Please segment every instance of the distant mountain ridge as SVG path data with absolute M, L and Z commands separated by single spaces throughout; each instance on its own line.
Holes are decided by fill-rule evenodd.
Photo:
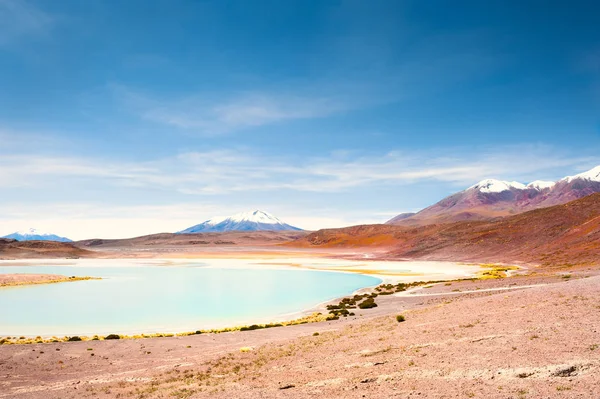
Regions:
M 486 179 L 462 191 L 445 198 L 433 205 L 411 216 L 399 215 L 389 220 L 386 224 L 409 225 L 419 225 L 437 223 L 446 223 L 467 220 L 485 220 L 517 214 L 527 211 L 566 203 L 600 191 L 600 165 L 586 172 L 573 176 L 568 176 L 555 182 L 537 180 L 526 185 L 518 182 L 511 182 L 492 179 Z
M 302 229 L 290 225 L 282 221 L 269 213 L 258 210 L 248 212 L 244 212 L 233 215 L 223 219 L 214 218 L 201 223 L 178 232 L 177 234 L 205 233 L 214 232 L 247 231 L 302 231 Z
M 363 225 L 334 229 L 324 229 L 310 233 L 285 246 L 291 247 L 310 248 L 342 248 L 365 249 L 386 259 L 416 259 L 476 262 L 533 262 L 548 266 L 560 266 L 597 264 L 600 257 L 600 192 L 567 203 L 533 210 L 510 216 L 484 221 L 465 221 L 446 224 L 430 224 L 418 226 L 408 226 L 383 224 L 373 225 Z
M 2 237 L 2 238 L 13 239 L 19 241 L 45 241 L 68 242 L 72 242 L 72 240 L 68 238 L 56 235 L 56 234 L 42 232 L 33 228 L 23 231 L 19 231 Z

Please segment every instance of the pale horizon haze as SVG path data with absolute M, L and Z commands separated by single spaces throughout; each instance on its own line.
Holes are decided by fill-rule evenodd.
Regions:
M 0 236 L 31 227 L 74 239 L 119 238 L 178 231 L 209 219 L 259 208 L 290 224 L 308 230 L 387 221 L 399 213 L 419 210 L 487 178 L 515 181 L 555 180 L 600 166 L 600 55 L 599 4 L 590 1 L 550 2 L 475 1 L 443 2 L 395 1 L 152 1 L 0 0 Z

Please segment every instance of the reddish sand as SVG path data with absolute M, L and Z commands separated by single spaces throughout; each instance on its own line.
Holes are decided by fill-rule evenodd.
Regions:
M 0 398 L 213 398 L 379 398 L 416 396 L 442 398 L 505 398 L 596 397 L 600 379 L 600 302 L 597 293 L 600 288 L 600 274 L 590 270 L 569 276 L 542 275 L 496 280 L 442 284 L 397 296 L 379 296 L 379 308 L 357 312 L 363 316 L 329 322 L 246 332 L 167 338 L 0 346 Z M 401 312 L 407 320 L 398 324 L 394 316 Z M 244 347 L 252 348 L 247 352 L 239 350 Z

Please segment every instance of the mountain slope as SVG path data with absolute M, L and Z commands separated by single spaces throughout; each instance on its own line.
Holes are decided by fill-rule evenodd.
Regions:
M 94 257 L 95 253 L 76 247 L 71 243 L 51 241 L 19 241 L 12 239 L 0 238 L 0 259 L 22 259 L 37 258 L 41 259 L 48 258 L 65 258 Z
M 19 231 L 5 236 L 1 238 L 13 239 L 19 241 L 45 241 L 68 242 L 73 242 L 68 238 L 59 236 L 51 233 L 47 233 L 41 232 L 33 228 L 23 231 Z
M 386 224 L 395 224 L 404 220 L 412 217 L 416 215 L 416 213 L 412 213 L 406 212 L 408 213 L 402 213 L 389 220 Z
M 259 231 L 255 232 L 233 231 L 232 232 L 192 233 L 187 234 L 167 233 L 162 233 L 126 239 L 89 239 L 75 242 L 75 246 L 95 251 L 118 253 L 124 251 L 129 255 L 136 252 L 145 253 L 151 252 L 160 253 L 207 251 L 214 249 L 221 250 L 222 248 L 267 247 L 294 240 L 304 236 L 308 232 L 300 231 Z
M 410 217 L 396 217 L 390 220 L 385 224 L 410 225 L 420 225 L 452 222 L 466 220 L 489 220 L 494 218 L 512 215 L 535 209 L 562 204 L 591 194 L 600 192 L 600 166 L 575 176 L 566 177 L 556 182 L 541 181 L 537 180 L 526 185 L 516 182 L 510 182 L 491 179 L 484 180 L 462 191 L 445 198 Z
M 258 210 L 254 210 L 256 211 L 239 213 L 223 219 L 211 219 L 200 224 L 188 228 L 177 233 L 179 234 L 203 233 L 214 232 L 245 231 L 301 231 L 302 229 L 287 224 L 269 213 Z
M 415 227 L 386 225 L 370 225 L 336 229 L 320 230 L 290 244 L 290 246 L 340 248 L 376 248 L 387 251 L 387 256 L 394 258 L 411 258 L 445 260 L 512 262 L 519 261 L 558 265 L 600 263 L 600 192 L 565 204 L 538 209 L 490 221 L 466 221 L 437 225 L 428 225 Z

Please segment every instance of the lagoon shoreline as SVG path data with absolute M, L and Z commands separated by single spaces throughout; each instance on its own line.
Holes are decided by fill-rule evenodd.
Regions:
M 406 273 L 406 265 L 411 265 L 411 262 L 384 262 L 380 264 L 376 261 L 352 261 L 327 258 L 284 258 L 285 262 L 262 257 L 254 258 L 254 262 L 237 265 L 223 259 L 216 263 L 207 264 L 204 268 L 219 268 L 248 269 L 301 270 L 348 274 L 360 274 L 379 279 L 377 283 L 359 288 L 343 296 L 332 296 L 328 299 L 299 311 L 287 312 L 270 316 L 246 318 L 242 321 L 228 321 L 217 324 L 208 325 L 200 323 L 165 326 L 158 328 L 110 329 L 90 328 L 77 331 L 58 331 L 46 332 L 38 330 L 29 334 L 25 329 L 5 331 L 0 336 L 23 336 L 30 338 L 41 336 L 45 341 L 74 335 L 87 336 L 114 334 L 139 337 L 143 334 L 148 336 L 181 335 L 200 330 L 207 331 L 224 331 L 237 330 L 244 326 L 276 324 L 296 324 L 307 318 L 318 320 L 324 319 L 329 314 L 325 306 L 339 302 L 341 298 L 372 291 L 377 285 L 393 282 L 409 282 L 420 280 L 440 279 L 451 280 L 456 278 L 475 277 L 476 273 L 481 270 L 478 266 L 458 264 L 425 262 L 415 264 L 415 268 L 424 267 L 430 273 Z M 154 259 L 119 260 L 115 259 L 89 260 L 60 260 L 0 261 L 0 267 L 5 265 L 8 270 L 13 266 L 34 266 L 40 263 L 49 266 L 73 266 L 89 264 L 114 267 L 138 265 L 145 267 L 171 267 L 184 266 L 203 260 L 198 258 L 192 260 L 178 259 Z M 438 268 L 451 268 L 455 267 L 456 271 L 442 275 L 431 272 Z M 365 272 L 365 263 L 374 265 Z M 332 266 L 331 262 L 342 262 L 340 266 Z M 377 267 L 383 267 L 383 271 L 377 274 Z M 93 267 L 84 270 L 93 274 Z M 320 318 L 315 316 L 316 312 L 323 314 Z
M 245 397 L 278 397 L 282 385 L 294 385 L 293 397 L 303 397 L 318 394 L 322 397 L 354 397 L 353 392 L 343 389 L 346 383 L 357 384 L 372 377 L 382 381 L 368 386 L 372 395 L 391 394 L 393 386 L 403 392 L 410 388 L 393 377 L 394 365 L 401 361 L 402 378 L 420 382 L 419 391 L 433 394 L 457 388 L 434 376 L 434 386 L 419 377 L 432 362 L 457 370 L 463 370 L 457 362 L 465 356 L 468 343 L 469 357 L 479 356 L 467 366 L 475 372 L 507 368 L 505 362 L 515 362 L 504 355 L 479 364 L 497 340 L 501 348 L 517 347 L 521 358 L 513 365 L 540 374 L 539 360 L 530 359 L 533 348 L 542 348 L 554 342 L 551 334 L 559 334 L 549 314 L 564 315 L 567 309 L 575 316 L 594 304 L 583 300 L 564 301 L 574 295 L 585 298 L 600 286 L 600 271 L 586 270 L 569 274 L 540 273 L 507 278 L 446 283 L 377 298 L 378 307 L 358 312 L 356 316 L 321 322 L 258 330 L 145 339 L 69 342 L 0 346 L 0 373 L 6 376 L 4 385 L 0 389 L 0 397 L 35 398 L 59 397 L 63 398 L 90 397 L 109 398 L 153 387 L 167 395 L 185 387 L 194 391 L 193 397 Z M 552 359 L 546 360 L 549 373 L 576 358 L 586 358 L 583 348 L 567 340 L 558 347 L 552 345 Z M 250 371 L 237 383 L 232 380 L 233 376 L 221 368 L 226 364 L 246 364 L 264 356 L 268 359 L 260 378 Z M 536 379 L 518 379 L 516 370 L 498 383 L 541 391 Z M 209 386 L 200 380 L 189 386 L 183 376 L 190 371 L 206 370 L 206 366 L 215 370 Z M 321 347 L 321 343 L 337 348 L 326 369 L 309 367 L 318 357 L 327 356 L 327 346 Z M 582 372 L 575 380 L 581 382 L 571 386 L 573 392 L 585 392 L 594 374 Z M 483 380 L 473 387 L 491 398 L 497 387 Z M 526 319 L 536 318 L 535 329 L 528 333 L 519 332 Z M 570 321 L 570 327 L 581 331 L 583 319 L 578 317 Z M 514 310 L 510 313 L 495 312 L 493 303 Z M 538 380 L 554 390 L 563 382 Z M 586 333 L 579 340 L 593 346 L 593 337 Z M 455 381 L 472 381 L 465 370 Z M 394 317 L 399 314 L 406 316 L 406 323 L 397 323 Z M 341 378 L 345 383 L 337 385 L 324 382 Z M 291 355 L 273 355 L 282 350 L 291 350 Z M 530 339 L 536 334 L 545 339 Z M 528 311 L 535 306 L 535 315 Z

